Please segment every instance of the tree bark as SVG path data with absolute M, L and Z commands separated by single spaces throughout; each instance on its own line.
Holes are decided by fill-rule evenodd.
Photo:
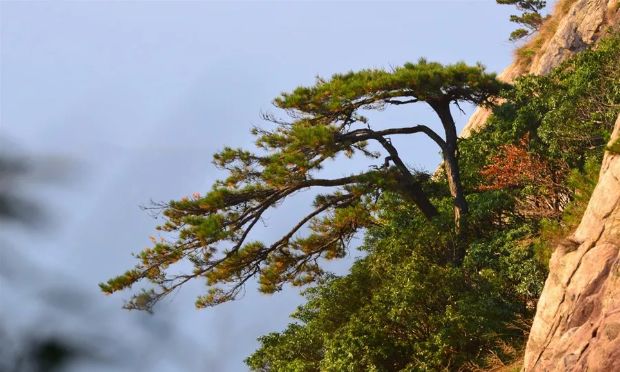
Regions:
M 454 214 L 455 228 L 457 233 L 461 232 L 463 227 L 465 218 L 468 212 L 468 205 L 466 201 L 464 192 L 460 177 L 460 170 L 457 157 L 457 135 L 456 126 L 450 111 L 449 101 L 443 102 L 431 103 L 431 106 L 438 115 L 444 128 L 445 134 L 445 147 L 442 152 L 444 161 L 443 165 L 454 205 Z

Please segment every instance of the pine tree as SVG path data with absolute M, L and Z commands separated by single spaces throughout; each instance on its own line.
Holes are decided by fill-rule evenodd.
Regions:
M 453 200 L 457 231 L 468 209 L 460 179 L 457 155 L 457 132 L 449 106 L 461 102 L 488 104 L 490 98 L 498 94 L 503 85 L 480 65 L 471 66 L 461 63 L 446 66 L 421 60 L 392 70 L 370 69 L 334 75 L 328 80 L 318 78 L 314 86 L 297 88 L 276 98 L 274 104 L 289 114 L 291 121 L 280 120 L 269 114 L 263 117 L 277 124 L 274 130 L 253 129 L 259 151 L 255 153 L 241 149 L 226 148 L 214 156 L 214 164 L 228 172 L 228 177 L 215 183 L 209 193 L 160 205 L 166 222 L 158 228 L 176 239 L 155 241 L 153 247 L 145 249 L 137 256 L 139 262 L 133 269 L 100 285 L 105 294 L 119 291 L 147 278 L 157 289 L 144 290 L 132 298 L 125 306 L 131 309 L 149 309 L 161 298 L 192 279 L 205 278 L 209 292 L 196 301 L 198 307 L 211 306 L 234 299 L 252 277 L 258 277 L 260 291 L 270 293 L 281 289 L 283 284 L 303 285 L 317 280 L 323 274 L 317 260 L 344 257 L 348 243 L 359 230 L 373 224 L 375 201 L 384 192 L 396 193 L 411 201 L 427 219 L 432 220 L 439 213 L 422 187 L 427 176 L 408 169 L 389 136 L 424 133 L 441 148 L 445 173 Z M 331 190 L 316 197 L 311 212 L 293 225 L 288 232 L 275 242 L 248 241 L 248 235 L 268 210 L 281 204 L 296 192 L 312 188 Z M 374 124 L 361 114 L 360 110 L 379 110 L 389 105 L 406 105 L 425 102 L 435 111 L 444 130 L 444 138 L 426 125 L 373 129 Z M 376 160 L 382 156 L 368 149 L 369 141 L 375 141 L 385 152 L 378 165 L 361 172 L 338 178 L 320 178 L 316 175 L 326 162 L 342 154 L 350 157 L 356 152 Z M 188 273 L 172 273 L 168 267 L 180 261 L 190 261 L 195 269 Z M 310 230 L 306 236 L 298 235 L 306 226 Z
M 546 7 L 546 0 L 496 0 L 497 4 L 510 5 L 515 5 L 518 10 L 523 13 L 520 15 L 510 15 L 510 21 L 518 24 L 524 27 L 522 27 L 517 29 L 512 32 L 509 39 L 515 41 L 526 37 L 537 31 L 540 27 L 544 20 L 544 18 L 539 12 Z

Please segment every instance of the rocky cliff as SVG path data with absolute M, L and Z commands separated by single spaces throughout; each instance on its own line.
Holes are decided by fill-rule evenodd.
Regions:
M 605 154 L 598 182 L 579 227 L 564 243 L 557 247 L 550 261 L 550 273 L 537 307 L 537 311 L 528 342 L 524 360 L 524 371 L 620 371 L 620 154 L 609 152 Z M 610 144 L 620 139 L 620 119 L 619 115 Z
M 510 82 L 523 74 L 545 74 L 571 56 L 593 44 L 612 26 L 618 23 L 620 0 L 559 0 L 551 17 L 545 22 L 538 35 L 517 50 L 515 61 L 498 75 L 499 80 Z M 484 125 L 490 113 L 486 109 L 478 108 L 469 119 L 460 136 L 467 137 Z

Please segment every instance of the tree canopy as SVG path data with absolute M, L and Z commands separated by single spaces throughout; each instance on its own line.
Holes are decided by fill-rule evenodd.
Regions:
M 192 279 L 205 278 L 209 292 L 195 301 L 198 307 L 211 306 L 235 299 L 250 278 L 258 277 L 260 291 L 270 293 L 281 289 L 283 284 L 303 285 L 317 280 L 323 273 L 317 260 L 344 257 L 348 243 L 357 232 L 374 224 L 377 198 L 384 192 L 396 193 L 416 206 L 427 219 L 433 219 L 438 212 L 424 186 L 427 176 L 406 166 L 389 136 L 422 133 L 436 142 L 443 155 L 445 175 L 453 201 L 456 226 L 468 210 L 460 179 L 457 156 L 457 133 L 449 105 L 464 102 L 485 105 L 505 86 L 480 65 L 472 66 L 461 63 L 446 65 L 422 60 L 389 70 L 371 69 L 334 75 L 329 79 L 318 78 L 314 85 L 283 93 L 273 101 L 275 106 L 287 112 L 290 120 L 281 120 L 271 114 L 263 117 L 277 125 L 273 130 L 253 128 L 258 152 L 228 147 L 214 156 L 214 165 L 227 171 L 228 177 L 216 182 L 208 193 L 157 205 L 166 220 L 159 228 L 163 237 L 137 255 L 139 262 L 134 268 L 100 286 L 106 294 L 127 288 L 144 279 L 150 281 L 155 288 L 144 290 L 132 298 L 125 306 L 131 309 L 149 309 L 160 299 Z M 298 221 L 276 242 L 249 241 L 248 236 L 267 211 L 281 204 L 295 193 L 312 188 L 329 190 L 315 197 L 312 211 Z M 380 130 L 363 114 L 363 110 L 380 110 L 389 105 L 405 105 L 424 102 L 436 112 L 444 132 L 442 137 L 427 124 L 393 126 L 382 123 Z M 321 178 L 319 172 L 327 161 L 341 154 L 351 157 L 356 152 L 377 162 L 374 167 L 339 178 Z M 194 270 L 186 273 L 177 273 L 169 268 L 180 261 L 190 261 Z M 383 152 L 370 151 L 369 141 L 375 141 Z

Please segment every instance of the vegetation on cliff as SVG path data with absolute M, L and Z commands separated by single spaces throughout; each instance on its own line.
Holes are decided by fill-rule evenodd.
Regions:
M 611 34 L 593 50 L 582 53 L 544 77 L 526 76 L 516 81 L 513 88 L 504 93 L 505 102 L 497 108 L 485 129 L 459 144 L 461 169 L 471 211 L 467 233 L 458 237 L 468 248 L 462 265 L 455 265 L 445 258 L 455 236 L 447 226 L 450 214 L 449 199 L 439 191 L 433 195 L 434 204 L 440 205 L 440 217 L 431 223 L 423 219 L 419 212 L 393 193 L 382 196 L 376 225 L 368 229 L 362 250 L 368 254 L 354 265 L 349 275 L 325 279 L 319 286 L 306 290 L 307 302 L 291 315 L 295 322 L 282 332 L 260 337 L 261 347 L 245 361 L 255 371 L 468 370 L 502 365 L 516 358 L 525 341 L 530 320 L 546 274 L 547 261 L 554 241 L 576 226 L 596 181 L 598 165 L 620 104 L 620 65 L 620 36 Z M 442 180 L 434 180 L 427 187 L 439 190 Z

